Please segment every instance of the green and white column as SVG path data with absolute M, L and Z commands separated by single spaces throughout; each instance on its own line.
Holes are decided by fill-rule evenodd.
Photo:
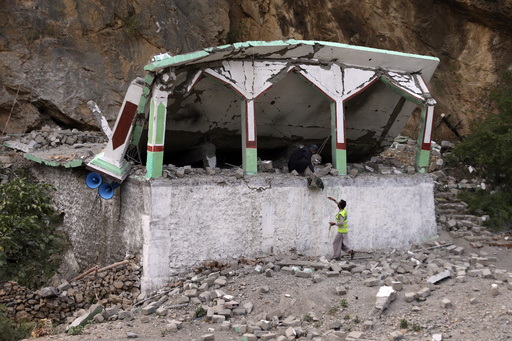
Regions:
M 418 139 L 417 142 L 417 150 L 415 164 L 416 171 L 420 173 L 425 173 L 429 165 L 430 154 L 431 146 L 431 141 L 433 128 L 434 112 L 434 106 L 430 105 L 426 105 L 421 108 L 421 119 Z
M 163 91 L 155 87 L 152 94 L 150 106 L 150 111 L 148 133 L 147 156 L 146 171 L 147 169 L 146 178 L 148 179 L 161 177 L 162 175 L 164 152 L 166 122 L 166 116 L 168 93 L 167 91 Z
M 257 173 L 257 149 L 256 132 L 255 109 L 255 99 L 244 99 L 244 104 L 241 109 L 242 111 L 241 115 L 242 121 L 242 154 L 243 170 L 249 175 L 253 175 Z

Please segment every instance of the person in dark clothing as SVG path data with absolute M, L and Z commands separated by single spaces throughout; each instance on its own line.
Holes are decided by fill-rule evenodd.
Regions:
M 303 174 L 307 167 L 316 176 L 313 165 L 311 159 L 313 154 L 316 154 L 318 151 L 318 146 L 313 144 L 312 146 L 306 147 L 298 148 L 292 152 L 291 156 L 289 160 L 288 165 L 289 172 L 296 170 L 299 174 Z

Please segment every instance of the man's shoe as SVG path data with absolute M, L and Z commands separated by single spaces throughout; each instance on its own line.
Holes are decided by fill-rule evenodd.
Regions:
M 350 250 L 348 253 L 350 254 L 350 258 L 353 259 L 354 257 L 355 251 L 354 250 Z

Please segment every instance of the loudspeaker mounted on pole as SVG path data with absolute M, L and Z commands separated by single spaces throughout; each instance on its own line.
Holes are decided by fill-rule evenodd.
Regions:
M 102 183 L 102 176 L 94 172 L 90 172 L 86 178 L 86 183 L 88 187 L 93 189 L 99 187 Z
M 120 186 L 120 184 L 115 182 L 110 183 L 112 184 L 106 183 L 104 183 L 99 186 L 98 191 L 99 195 L 104 199 L 110 199 L 113 197 L 115 189 Z

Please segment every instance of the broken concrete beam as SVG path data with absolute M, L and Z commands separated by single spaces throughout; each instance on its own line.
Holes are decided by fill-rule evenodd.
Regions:
M 99 305 L 95 304 L 90 307 L 88 311 L 73 321 L 66 329 L 67 330 L 74 327 L 80 326 L 84 326 L 89 322 L 94 319 L 95 316 L 102 313 L 104 308 Z
M 435 284 L 436 283 L 447 278 L 450 278 L 451 276 L 451 272 L 448 270 L 446 270 L 442 272 L 437 274 L 437 275 L 432 276 L 427 279 L 427 282 Z
M 396 292 L 392 287 L 388 286 L 382 286 L 379 290 L 376 296 L 376 300 L 375 309 L 382 310 L 386 308 L 390 303 L 396 299 Z
M 316 270 L 321 270 L 330 266 L 330 264 L 327 264 L 319 262 L 302 261 L 298 260 L 283 260 L 279 262 L 278 262 L 277 266 L 278 265 L 283 268 L 283 267 L 290 266 L 295 266 L 305 268 L 312 268 Z

